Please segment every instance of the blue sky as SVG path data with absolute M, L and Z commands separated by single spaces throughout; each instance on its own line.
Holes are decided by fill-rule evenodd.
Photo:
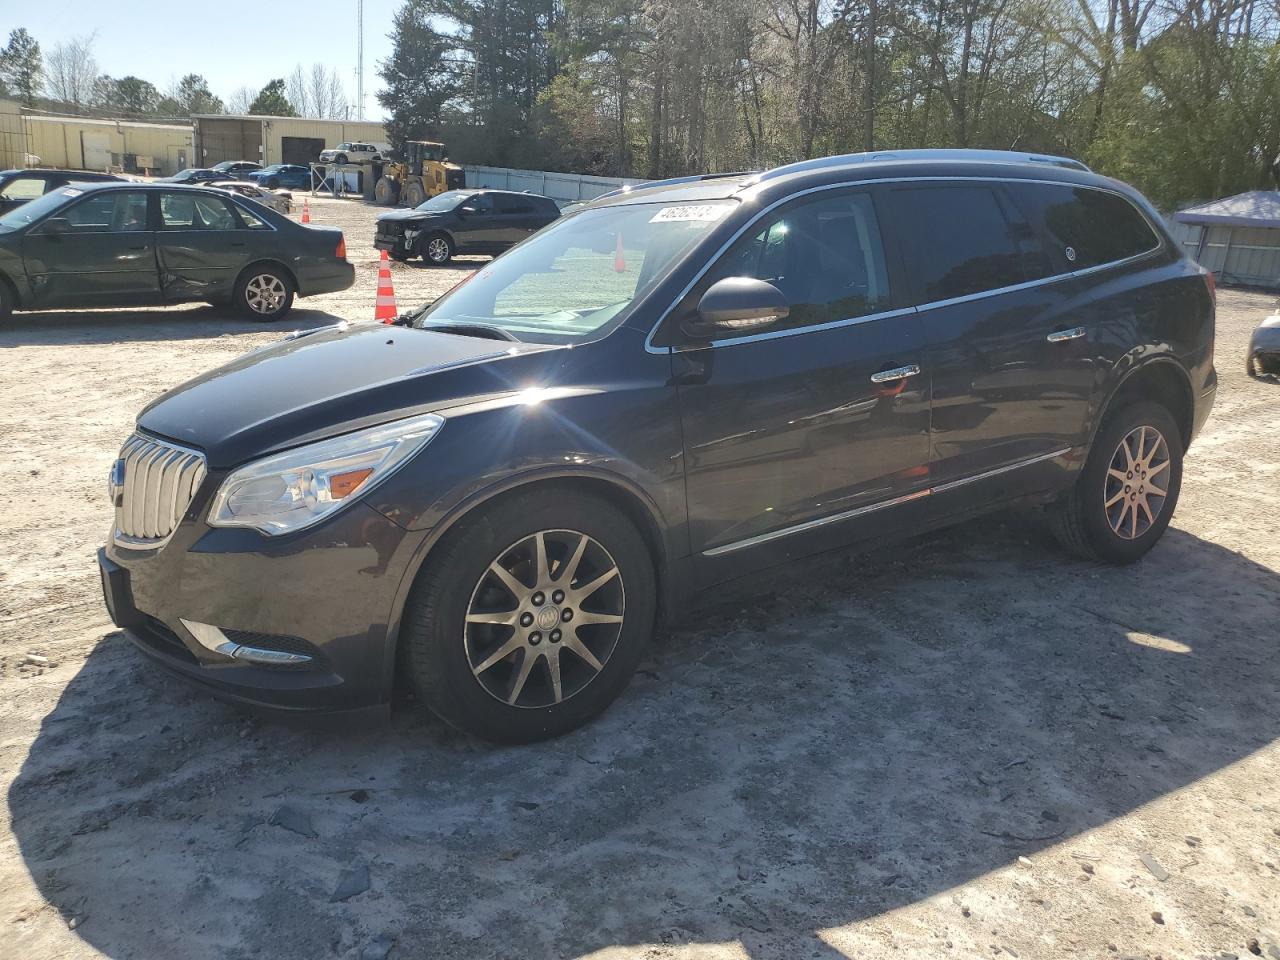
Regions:
M 17 0 L 1 0 L 0 34 L 5 38 L 13 27 L 25 26 L 46 52 L 70 36 L 95 33 L 95 56 L 101 71 L 117 77 L 134 74 L 165 90 L 172 79 L 193 72 L 205 75 L 213 92 L 225 100 L 239 86 L 260 87 L 273 78 L 289 74 L 297 63 L 323 62 L 337 70 L 354 105 L 356 52 L 356 0 L 316 0 L 301 2 L 200 3 L 189 0 L 61 0 L 55 3 L 22 3 Z M 365 0 L 364 24 L 366 116 L 379 119 L 386 114 L 372 96 L 381 85 L 376 76 L 377 62 L 390 54 L 389 34 L 392 16 L 402 0 Z

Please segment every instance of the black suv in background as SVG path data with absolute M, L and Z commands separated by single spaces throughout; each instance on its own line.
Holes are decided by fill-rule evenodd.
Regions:
M 33 169 L 0 170 L 0 216 L 26 203 L 58 188 L 74 182 L 120 182 L 128 178 L 100 172 L 76 170 Z
M 540 195 L 500 190 L 463 190 L 448 190 L 413 208 L 385 213 L 377 219 L 374 247 L 388 251 L 393 258 L 404 261 L 418 255 L 433 265 L 444 265 L 456 254 L 499 254 L 559 217 L 560 209 L 554 200 Z
M 599 713 L 623 690 L 643 654 L 659 612 L 674 618 L 694 597 L 719 596 L 730 582 L 772 584 L 779 568 L 830 550 L 897 538 L 1016 503 L 1042 507 L 1072 553 L 1110 563 L 1135 562 L 1160 540 L 1178 501 L 1184 452 L 1207 417 L 1215 395 L 1213 282 L 1168 236 L 1157 213 L 1131 188 L 1056 158 L 978 151 L 907 151 L 814 160 L 761 173 L 644 186 L 584 205 L 400 323 L 318 331 L 257 351 L 171 391 L 143 410 L 110 475 L 115 522 L 99 561 L 110 613 L 144 651 L 169 668 L 229 698 L 296 711 L 387 708 L 398 671 L 446 721 L 486 738 L 519 742 L 563 733 Z

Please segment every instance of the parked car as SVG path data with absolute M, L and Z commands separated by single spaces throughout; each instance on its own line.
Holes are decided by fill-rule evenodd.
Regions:
M 245 181 L 229 180 L 225 181 L 212 181 L 207 184 L 210 188 L 226 190 L 233 192 L 267 206 L 285 215 L 292 211 L 292 194 L 285 190 L 277 190 L 273 191 Z
M 1256 378 L 1263 377 L 1271 377 L 1280 378 L 1280 308 L 1275 313 L 1265 318 L 1252 334 L 1246 360 L 1246 370 L 1249 376 Z
M 128 178 L 101 172 L 74 170 L 33 169 L 13 169 L 0 172 L 0 214 L 6 213 L 57 188 L 73 182 L 121 182 Z
M 213 165 L 210 169 L 221 174 L 224 179 L 241 179 L 262 169 L 261 164 L 251 161 L 223 161 Z
M 102 183 L 65 186 L 0 217 L 0 320 L 14 310 L 140 306 L 195 301 L 231 304 L 254 320 L 273 321 L 287 313 L 295 297 L 347 289 L 354 281 L 353 267 L 347 260 L 341 231 L 304 226 L 272 210 L 222 191 L 163 183 Z
M 248 181 L 269 189 L 284 187 L 299 189 L 309 189 L 311 185 L 311 172 L 307 166 L 288 164 L 275 164 L 266 167 L 259 171 L 245 175 Z
M 456 254 L 497 254 L 507 249 L 558 218 L 561 211 L 553 199 L 532 194 L 498 190 L 452 190 L 443 192 L 411 209 L 394 210 L 380 215 L 377 220 L 374 247 L 387 250 L 393 258 L 404 261 L 419 256 L 433 265 L 444 265 Z
M 335 148 L 322 150 L 319 155 L 319 162 L 343 164 L 365 164 L 382 161 L 389 151 L 384 147 L 372 143 L 362 142 L 345 142 L 340 144 Z
M 176 184 L 198 184 L 227 179 L 226 174 L 210 168 L 187 168 L 169 177 L 159 178 L 153 182 Z
M 613 702 L 641 660 L 659 611 L 674 618 L 699 596 L 722 597 L 728 584 L 770 583 L 811 555 L 889 540 L 1012 504 L 1041 504 L 1070 552 L 1115 564 L 1137 561 L 1160 540 L 1178 502 L 1185 449 L 1205 421 L 1215 396 L 1213 283 L 1168 235 L 1157 212 L 1134 190 L 1068 161 L 1024 154 L 933 150 L 819 159 L 756 174 L 639 187 L 566 216 L 393 327 L 366 325 L 319 331 L 258 351 L 173 390 L 143 410 L 110 475 L 116 527 L 99 560 L 110 615 L 146 654 L 208 691 L 289 711 L 387 710 L 398 673 L 448 723 L 491 740 L 529 741 L 574 729 Z

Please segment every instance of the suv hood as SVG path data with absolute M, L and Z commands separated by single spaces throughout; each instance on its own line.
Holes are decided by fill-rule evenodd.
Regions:
M 414 208 L 407 208 L 388 212 L 379 216 L 377 221 L 417 221 L 445 216 L 448 212 L 433 212 L 421 211 Z
M 137 420 L 140 429 L 204 451 L 212 468 L 227 468 L 281 449 L 478 398 L 511 392 L 535 381 L 542 364 L 537 355 L 562 349 L 554 346 L 509 342 L 370 323 L 319 329 L 261 348 L 169 391 L 145 408 Z

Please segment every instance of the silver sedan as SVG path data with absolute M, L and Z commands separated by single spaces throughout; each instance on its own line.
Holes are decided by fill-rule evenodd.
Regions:
M 228 181 L 209 182 L 206 186 L 237 193 L 254 200 L 281 213 L 288 214 L 292 211 L 292 195 L 289 191 L 281 189 L 271 190 L 243 181 Z

